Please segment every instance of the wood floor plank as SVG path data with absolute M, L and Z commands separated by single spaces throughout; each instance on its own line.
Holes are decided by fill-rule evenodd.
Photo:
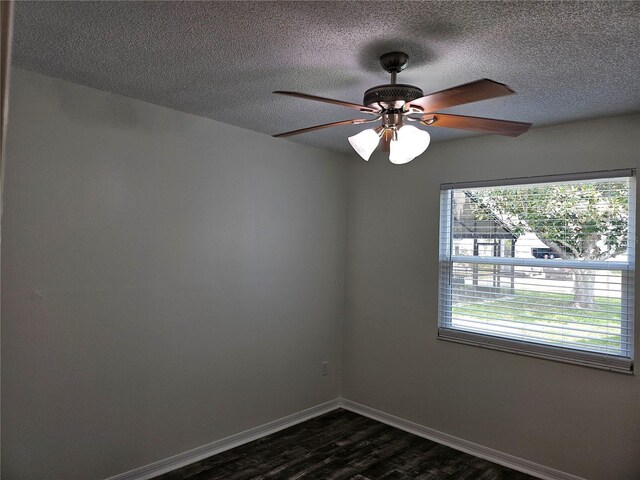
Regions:
M 529 480 L 533 477 L 453 449 L 348 411 L 339 409 L 289 428 L 160 476 L 154 480 Z

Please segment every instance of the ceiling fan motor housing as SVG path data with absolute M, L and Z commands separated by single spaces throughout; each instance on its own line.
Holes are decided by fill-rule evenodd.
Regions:
M 373 87 L 367 90 L 364 95 L 363 105 L 373 108 L 381 108 L 385 110 L 401 110 L 405 104 L 424 96 L 423 91 L 419 88 L 411 85 L 399 84 L 388 84 Z

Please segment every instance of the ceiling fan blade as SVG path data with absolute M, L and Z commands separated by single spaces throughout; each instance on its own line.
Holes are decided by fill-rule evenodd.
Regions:
M 274 91 L 273 93 L 277 94 L 290 96 L 312 100 L 327 103 L 338 105 L 346 107 L 357 110 L 361 112 L 370 113 L 376 113 L 379 111 L 366 106 L 352 103 L 334 99 L 327 98 L 303 93 L 287 91 Z
M 273 135 L 273 137 L 285 137 L 304 133 L 312 131 L 336 126 L 365 123 L 371 121 L 366 119 L 349 119 L 351 120 L 346 120 L 324 124 L 300 129 L 296 130 Z
M 428 126 L 453 128 L 478 131 L 515 137 L 525 132 L 531 127 L 532 123 L 519 122 L 486 118 L 447 114 L 436 113 L 424 115 L 420 122 Z
M 514 94 L 515 92 L 506 85 L 487 79 L 483 79 L 427 95 L 410 102 L 409 105 L 421 108 L 423 112 L 430 113 L 436 110 L 478 101 L 488 99 Z

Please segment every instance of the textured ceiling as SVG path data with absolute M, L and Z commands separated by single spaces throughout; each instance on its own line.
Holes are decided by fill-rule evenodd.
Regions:
M 379 54 L 399 49 L 410 54 L 410 64 L 397 81 L 419 86 L 427 93 L 486 77 L 511 86 L 519 94 L 452 108 L 448 112 L 532 122 L 541 125 L 640 111 L 640 2 L 456 2 L 345 1 L 267 2 L 17 2 L 15 11 L 14 64 L 23 68 L 269 134 L 359 116 L 347 108 L 270 94 L 274 89 L 293 90 L 359 103 L 366 88 L 389 82 L 378 62 Z M 282 139 L 348 152 L 346 137 L 366 127 L 345 126 Z M 469 135 L 463 131 L 440 128 L 430 128 L 434 141 Z

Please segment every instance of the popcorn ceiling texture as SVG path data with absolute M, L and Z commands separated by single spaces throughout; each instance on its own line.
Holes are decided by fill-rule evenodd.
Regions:
M 272 90 L 293 90 L 360 103 L 365 89 L 390 81 L 378 63 L 380 54 L 397 49 L 409 53 L 411 61 L 397 81 L 416 85 L 429 93 L 485 77 L 510 85 L 519 94 L 453 108 L 447 112 L 533 122 L 534 126 L 640 111 L 640 2 L 606 1 L 580 2 L 459 2 L 341 1 L 273 2 L 243 1 L 221 2 L 15 2 L 14 65 L 26 69 L 269 134 L 360 116 L 357 112 L 337 106 L 273 95 Z M 346 137 L 368 127 L 348 126 L 322 130 L 276 141 L 293 141 L 346 152 L 350 150 Z M 433 127 L 429 129 L 435 141 L 463 137 L 468 132 Z

